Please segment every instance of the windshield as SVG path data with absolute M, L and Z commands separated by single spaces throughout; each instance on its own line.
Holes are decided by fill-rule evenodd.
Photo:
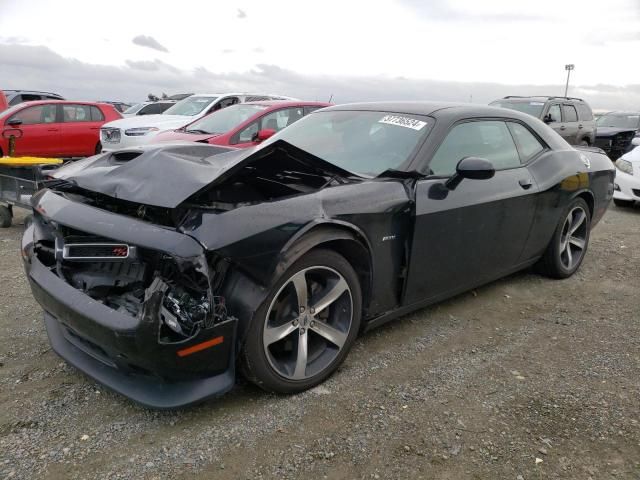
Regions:
M 172 115 L 193 116 L 200 113 L 218 98 L 217 97 L 203 96 L 192 96 L 178 102 L 174 105 L 163 112 L 164 115 Z
M 270 138 L 264 145 L 283 140 L 307 152 L 348 171 L 364 176 L 377 176 L 389 169 L 402 170 L 406 167 L 420 140 L 426 136 L 433 126 L 434 120 L 426 116 L 405 114 L 391 114 L 387 112 L 353 111 L 321 111 L 307 116 Z
M 190 133 L 219 134 L 225 133 L 244 122 L 257 113 L 266 109 L 268 107 L 261 105 L 256 105 L 240 104 L 228 107 L 210 114 L 185 127 L 185 131 Z
M 597 120 L 597 126 L 620 128 L 636 129 L 640 128 L 640 114 L 632 115 L 617 115 L 605 114 L 607 115 L 600 116 Z
M 134 104 L 134 105 L 128 108 L 121 113 L 125 114 L 134 114 L 138 112 L 144 105 L 143 103 L 137 103 L 139 104 Z
M 526 113 L 535 117 L 540 118 L 544 106 L 544 102 L 532 101 L 503 101 L 501 100 L 490 103 L 491 106 L 506 108 Z

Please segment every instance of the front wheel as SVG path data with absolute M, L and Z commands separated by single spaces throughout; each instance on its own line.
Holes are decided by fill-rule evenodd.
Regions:
M 241 357 L 241 366 L 246 378 L 266 390 L 281 393 L 293 393 L 303 391 L 320 383 L 333 373 L 346 357 L 359 331 L 362 299 L 359 281 L 353 268 L 345 258 L 330 250 L 314 250 L 304 256 L 290 267 L 275 285 L 266 299 L 256 312 L 248 333 Z
M 586 253 L 590 236 L 590 213 L 587 203 L 581 198 L 576 198 L 569 205 L 563 214 L 549 245 L 538 265 L 542 273 L 554 278 L 566 278 L 574 274 L 580 266 Z

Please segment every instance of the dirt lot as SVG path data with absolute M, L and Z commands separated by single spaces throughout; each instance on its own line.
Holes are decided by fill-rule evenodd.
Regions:
M 145 410 L 111 393 L 64 364 L 49 348 L 39 309 L 28 290 L 18 253 L 21 224 L 0 232 L 0 454 L 0 478 L 102 479 L 173 478 L 177 479 L 336 478 L 537 479 L 550 478 L 603 479 L 640 478 L 640 208 L 622 210 L 613 206 L 592 235 L 590 250 L 580 272 L 568 281 L 553 281 L 526 271 L 403 318 L 360 339 L 342 369 L 323 386 L 296 396 L 272 396 L 244 383 L 223 398 L 185 411 L 161 413 Z

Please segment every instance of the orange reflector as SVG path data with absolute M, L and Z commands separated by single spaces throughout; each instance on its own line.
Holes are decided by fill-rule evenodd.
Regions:
M 224 336 L 220 336 L 212 339 L 192 346 L 181 350 L 176 351 L 179 357 L 184 357 L 192 354 L 220 344 L 224 341 Z

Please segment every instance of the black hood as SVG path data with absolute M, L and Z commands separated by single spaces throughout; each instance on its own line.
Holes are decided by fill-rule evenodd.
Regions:
M 127 201 L 166 208 L 174 208 L 202 189 L 224 181 L 241 168 L 257 161 L 271 161 L 267 157 L 278 150 L 284 150 L 296 159 L 300 164 L 313 172 L 348 177 L 353 175 L 342 169 L 305 152 L 281 140 L 263 147 L 256 147 L 242 150 L 199 143 L 187 144 L 155 145 L 132 150 L 124 150 L 102 154 L 79 161 L 59 169 L 51 176 L 71 183 L 80 188 Z
M 604 127 L 598 126 L 597 128 L 596 137 L 611 137 L 619 133 L 624 132 L 629 132 L 635 134 L 636 130 L 628 128 L 608 127 Z

